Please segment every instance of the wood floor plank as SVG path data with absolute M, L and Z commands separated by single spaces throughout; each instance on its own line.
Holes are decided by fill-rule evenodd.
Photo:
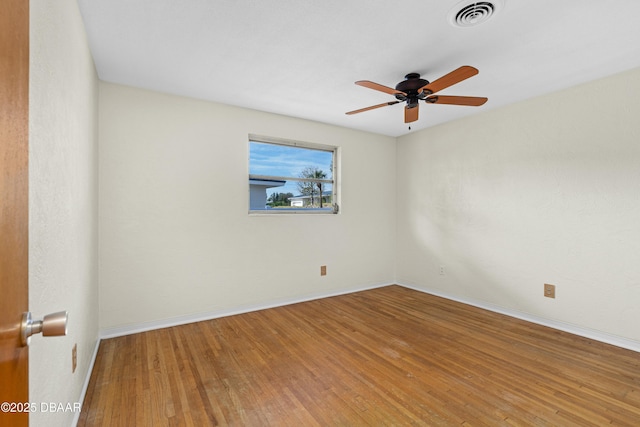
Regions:
M 635 426 L 640 425 L 640 357 L 638 353 L 398 286 L 387 287 L 101 341 L 78 426 L 156 425 L 161 426 L 243 425 L 308 426 L 399 425 L 452 426 L 514 425 L 519 426 Z

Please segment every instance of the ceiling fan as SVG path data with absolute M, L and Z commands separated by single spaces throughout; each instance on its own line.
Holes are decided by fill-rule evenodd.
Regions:
M 345 114 L 350 115 L 402 102 L 406 102 L 404 118 L 405 123 L 410 123 L 418 120 L 419 102 L 421 100 L 433 104 L 443 104 L 469 106 L 481 106 L 489 99 L 484 97 L 451 96 L 435 95 L 435 93 L 460 82 L 475 75 L 479 72 L 476 68 L 469 66 L 463 66 L 432 82 L 422 79 L 418 73 L 410 73 L 405 76 L 405 80 L 397 84 L 395 89 L 366 80 L 354 82 L 358 85 L 396 96 L 396 100 L 348 112 Z

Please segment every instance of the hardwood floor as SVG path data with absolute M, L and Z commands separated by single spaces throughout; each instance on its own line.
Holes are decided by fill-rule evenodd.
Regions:
M 101 343 L 78 426 L 175 426 L 240 425 L 254 426 L 467 425 L 518 425 L 567 426 L 640 425 L 640 354 L 398 286 L 382 288 L 106 340 Z

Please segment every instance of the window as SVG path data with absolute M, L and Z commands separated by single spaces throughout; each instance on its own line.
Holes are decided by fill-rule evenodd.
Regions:
M 338 213 L 336 186 L 336 161 L 337 147 L 249 135 L 249 209 L 251 213 Z

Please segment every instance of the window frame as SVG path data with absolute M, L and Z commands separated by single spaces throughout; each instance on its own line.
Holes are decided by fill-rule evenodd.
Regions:
M 331 184 L 331 205 L 327 208 L 313 208 L 295 207 L 264 209 L 251 209 L 251 202 L 250 187 L 249 185 L 248 210 L 249 215 L 310 215 L 316 215 L 339 214 L 339 197 L 338 180 L 339 147 L 337 146 L 279 138 L 253 134 L 249 134 L 248 139 L 248 169 L 250 172 L 251 162 L 251 142 L 298 148 L 328 152 L 332 154 L 333 167 L 331 171 L 332 178 L 328 179 L 307 178 L 267 175 L 248 174 L 248 183 L 252 180 L 289 181 L 306 182 L 318 182 Z

